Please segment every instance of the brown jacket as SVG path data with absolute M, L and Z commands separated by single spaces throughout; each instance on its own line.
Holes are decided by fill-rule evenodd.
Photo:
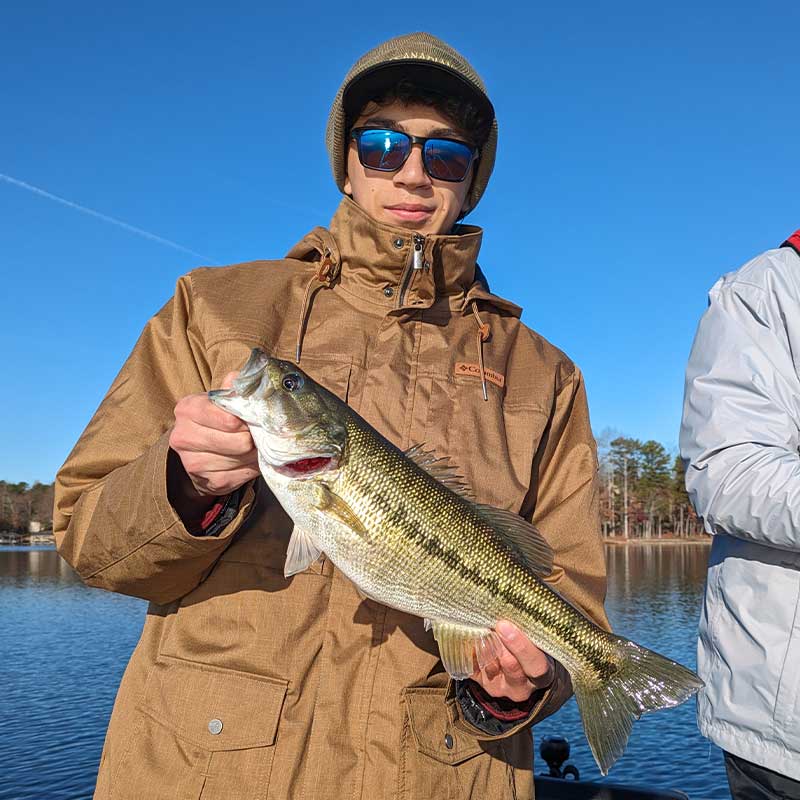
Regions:
M 166 499 L 168 436 L 178 398 L 219 386 L 225 373 L 240 368 L 254 345 L 293 361 L 302 342 L 301 366 L 402 449 L 421 442 L 458 464 L 479 501 L 517 511 L 537 525 L 556 551 L 552 584 L 603 626 L 605 574 L 596 503 L 596 455 L 581 376 L 566 356 L 519 322 L 520 308 L 489 293 L 474 276 L 481 231 L 467 226 L 460 235 L 427 237 L 422 245 L 423 268 L 413 269 L 413 239 L 409 232 L 376 223 L 346 198 L 328 230 L 316 228 L 282 260 L 197 270 L 179 280 L 174 298 L 153 318 L 58 476 L 55 527 L 59 550 L 88 584 L 150 600 L 145 626 L 118 693 L 101 761 L 96 798 L 218 800 L 397 798 L 520 798 L 532 796 L 532 742 L 524 725 L 501 737 L 488 736 L 466 722 L 423 621 L 366 599 L 324 558 L 288 580 L 282 570 L 292 524 L 261 481 L 247 489 L 236 516 L 217 537 L 192 536 Z M 559 665 L 555 683 L 537 702 L 534 723 L 555 711 L 571 693 L 568 676 Z M 484 362 L 488 400 L 483 399 L 480 363 Z

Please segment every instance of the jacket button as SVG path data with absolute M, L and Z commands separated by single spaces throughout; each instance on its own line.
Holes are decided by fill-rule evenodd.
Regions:
M 404 244 L 404 240 L 401 238 L 396 238 L 393 242 L 394 247 L 400 249 L 398 248 L 402 248 Z
M 223 722 L 219 719 L 212 719 L 208 724 L 208 728 L 209 732 L 213 735 L 217 735 L 221 733 L 223 728 Z
M 392 297 L 394 293 L 394 289 L 390 286 L 386 286 L 383 290 L 384 295 L 388 298 Z
M 446 748 L 449 750 L 453 748 L 453 738 L 451 734 L 447 733 L 444 738 L 444 743 Z

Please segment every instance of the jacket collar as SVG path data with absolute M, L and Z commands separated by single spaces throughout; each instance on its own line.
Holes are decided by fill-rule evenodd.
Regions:
M 396 309 L 429 307 L 435 300 L 447 295 L 464 294 L 474 281 L 476 260 L 483 232 L 475 226 L 460 226 L 459 234 L 422 236 L 404 228 L 375 221 L 350 198 L 344 197 L 332 220 L 330 230 L 338 245 L 341 258 L 341 288 L 367 300 L 373 300 Z
M 343 197 L 328 229 L 316 228 L 288 253 L 288 257 L 306 260 L 329 259 L 333 262 L 329 274 L 342 289 L 369 303 L 382 306 L 389 310 L 418 310 L 430 307 L 439 301 L 445 301 L 452 310 L 468 311 L 467 304 L 473 300 L 484 300 L 516 316 L 520 315 L 521 309 L 512 303 L 492 294 L 476 274 L 476 260 L 482 240 L 482 230 L 477 226 L 459 225 L 453 234 L 420 236 L 404 228 L 381 223 L 372 218 L 349 197 Z M 419 268 L 415 269 L 415 249 L 419 246 L 416 263 Z

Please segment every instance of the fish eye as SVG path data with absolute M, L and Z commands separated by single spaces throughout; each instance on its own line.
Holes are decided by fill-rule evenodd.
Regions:
M 282 378 L 282 385 L 285 390 L 289 392 L 293 392 L 302 387 L 304 382 L 302 376 L 295 373 L 291 373 Z

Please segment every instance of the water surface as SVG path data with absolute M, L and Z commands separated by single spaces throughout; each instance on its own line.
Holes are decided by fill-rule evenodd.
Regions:
M 146 605 L 144 601 L 87 588 L 52 548 L 22 548 L 0 547 L 0 665 L 4 680 L 2 700 L 3 768 L 0 791 L 1 800 L 82 800 L 91 796 L 107 723 L 120 677 L 141 631 Z
M 0 547 L 0 667 L 2 674 L 3 775 L 0 781 L 0 800 L 87 800 L 91 797 L 107 722 L 121 675 L 141 631 L 146 604 L 139 600 L 85 587 L 52 549 Z M 609 575 L 608 614 L 617 632 L 695 668 L 695 640 L 708 548 L 701 545 L 633 545 L 607 548 Z M 680 707 L 648 715 L 636 724 L 627 751 L 606 780 L 682 789 L 694 800 L 721 800 L 729 797 L 719 749 L 712 747 L 696 731 L 693 701 Z M 536 735 L 559 734 L 571 740 L 573 762 L 586 780 L 601 778 L 582 735 L 576 704 L 573 699 L 555 715 L 536 727 Z
M 615 632 L 673 659 L 696 670 L 696 633 L 703 593 L 709 547 L 703 544 L 634 545 L 606 546 L 609 583 L 606 610 Z M 627 749 L 606 778 L 602 778 L 583 735 L 577 707 L 574 697 L 554 715 L 536 726 L 536 735 L 556 734 L 568 737 L 571 747 L 570 762 L 579 767 L 581 779 L 626 783 L 641 783 L 664 789 L 676 789 L 686 792 L 692 800 L 729 800 L 730 796 L 720 749 L 701 736 L 696 728 L 694 699 L 678 707 L 648 714 L 635 723 Z

